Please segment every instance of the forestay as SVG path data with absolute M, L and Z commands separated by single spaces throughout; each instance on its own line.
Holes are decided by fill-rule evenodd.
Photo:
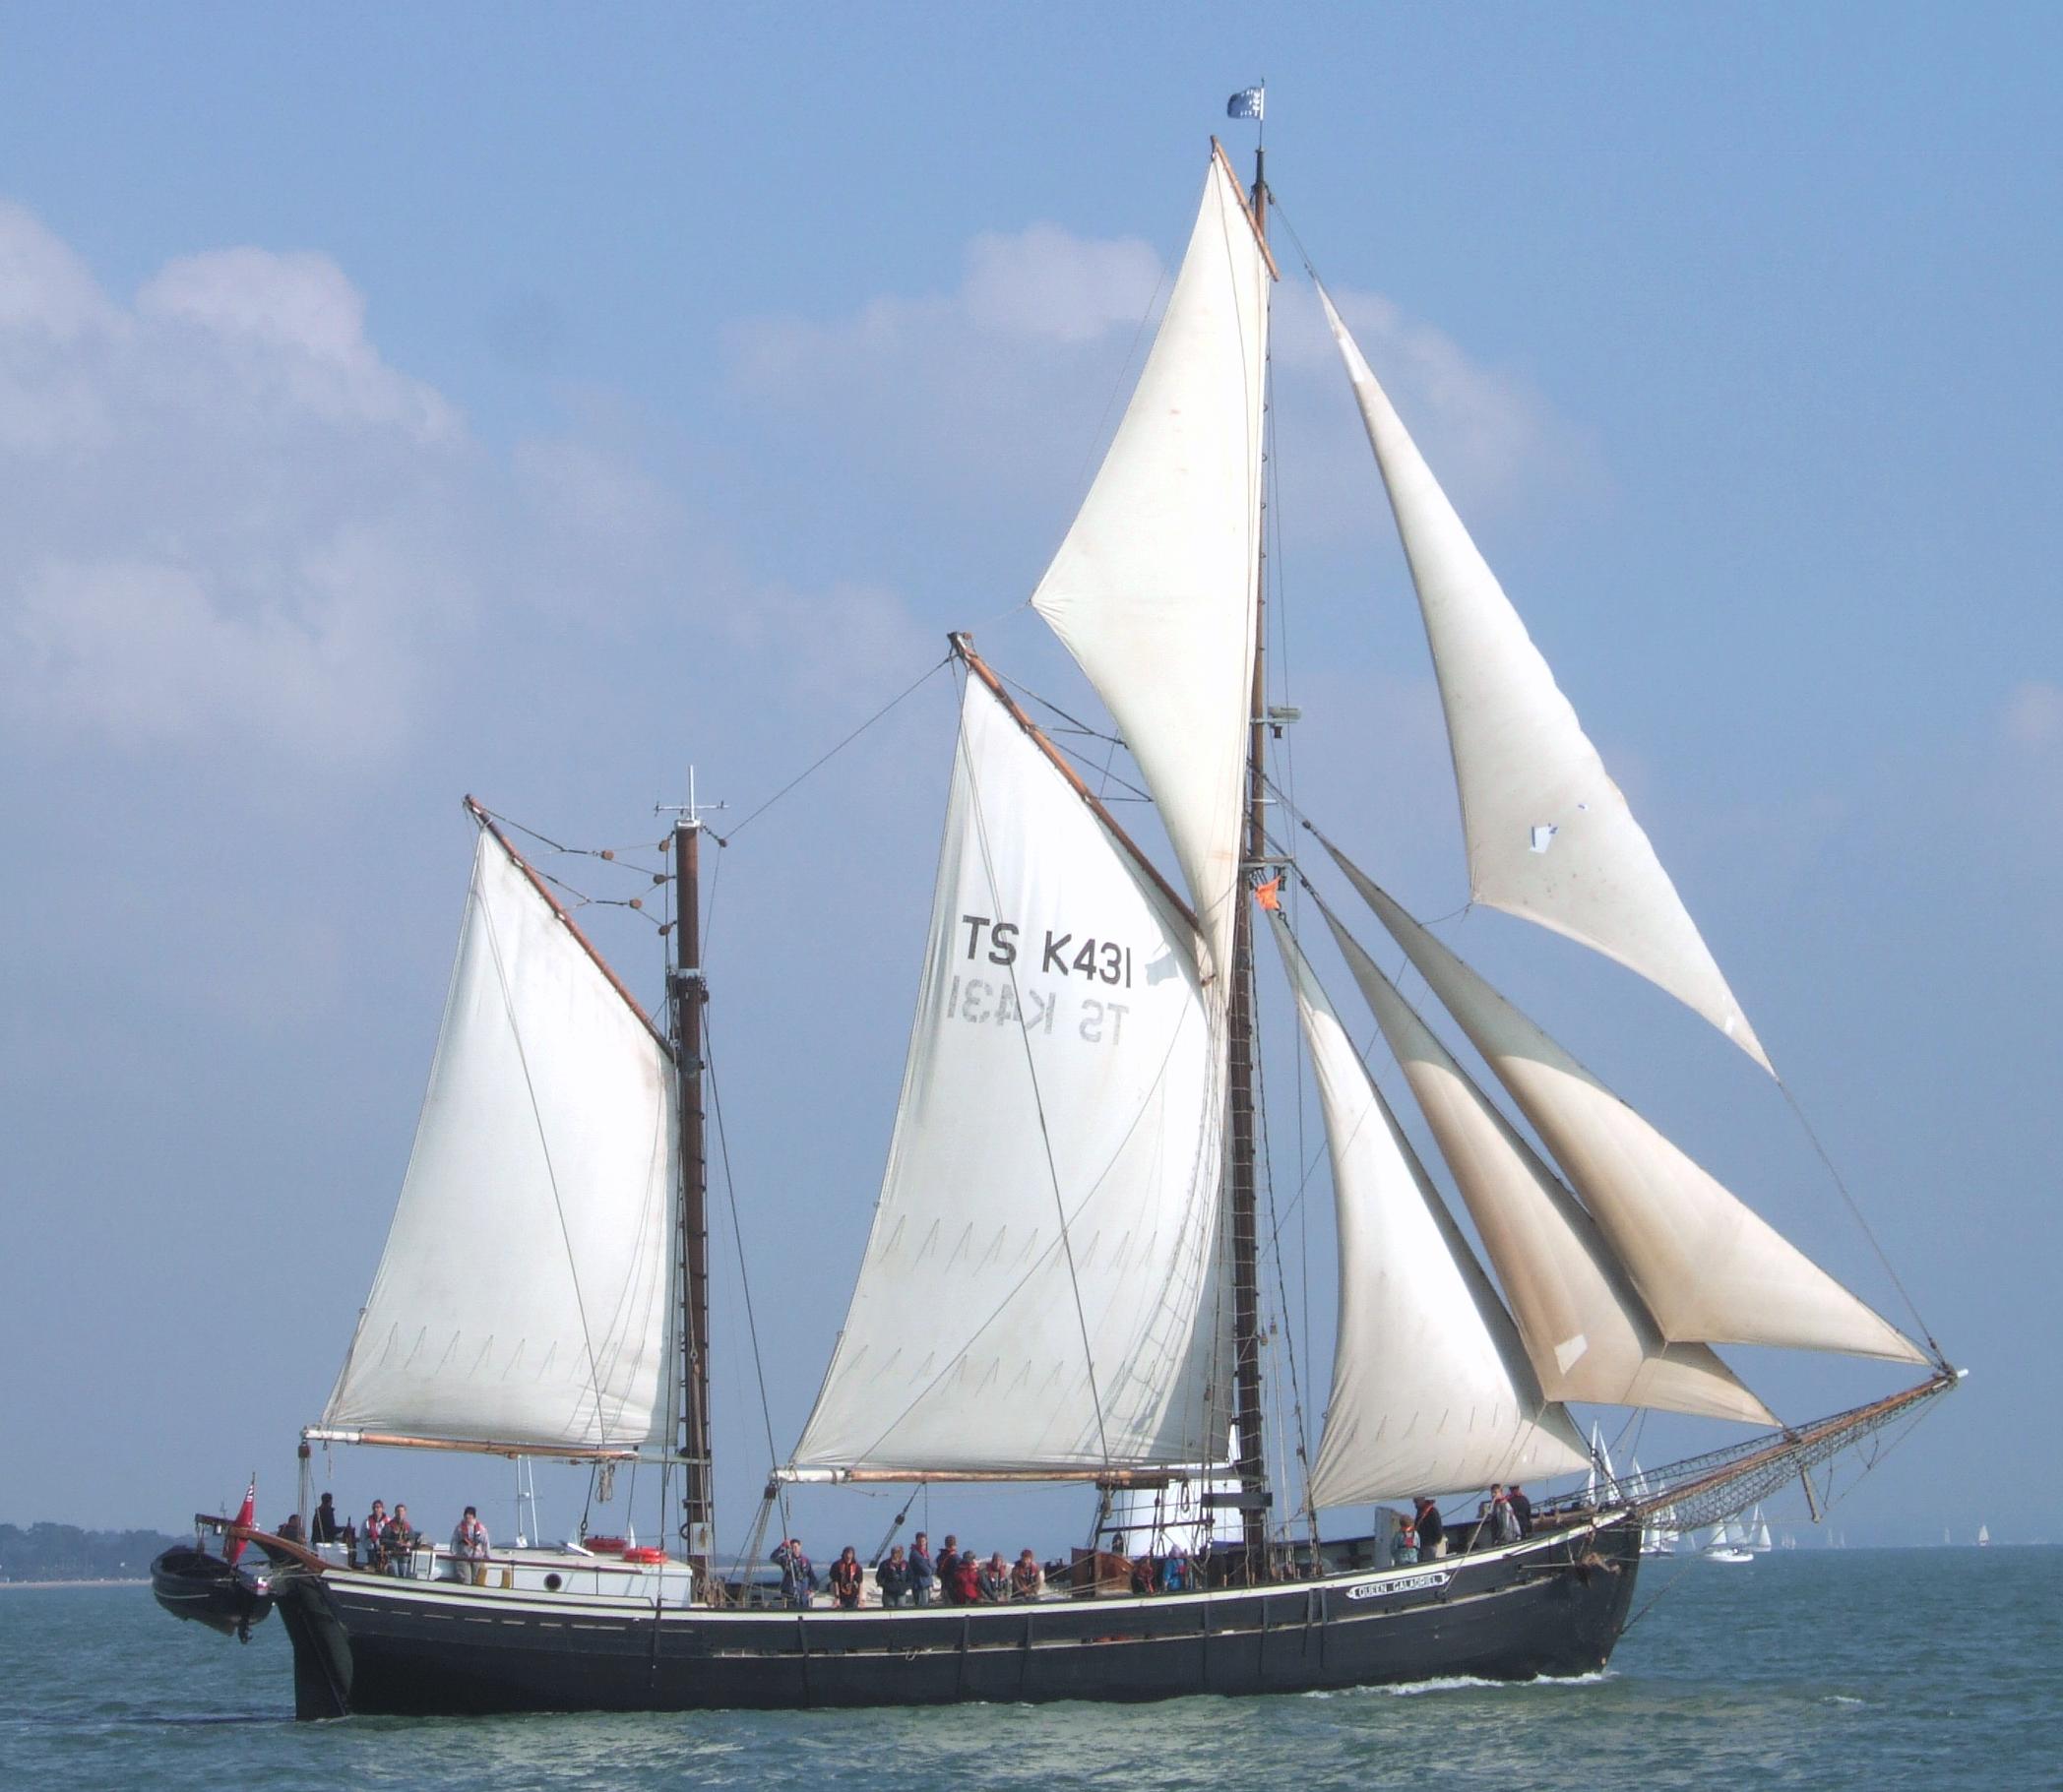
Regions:
M 1404 1074 L 1473 1219 L 1506 1294 L 1542 1389 L 1556 1399 L 1649 1407 L 1774 1425 L 1774 1416 L 1706 1344 L 1667 1344 L 1588 1213 L 1457 1063 L 1358 944 L 1328 909 L 1326 919 Z
M 323 1427 L 556 1449 L 617 1451 L 670 1441 L 674 1133 L 670 1067 L 656 1037 L 496 836 L 482 827 L 436 1052 L 401 1197 L 366 1306 L 323 1418 Z
M 1523 624 L 1321 286 L 1320 292 L 1383 476 L 1416 589 L 1445 711 L 1461 804 L 1472 897 L 1577 939 L 1656 983 L 1718 1026 L 1767 1070 L 1770 1063 L 1658 858 Z
M 1333 855 L 1510 1093 L 1588 1207 L 1665 1337 L 1678 1342 L 1733 1342 L 1796 1347 L 1912 1362 L 1928 1360 L 1912 1343 L 1813 1263 L 1600 1082 L 1327 842 Z
M 1226 1422 L 1209 1408 L 1219 1357 L 1218 1188 L 1221 1154 L 1222 1042 L 1202 987 L 1195 931 L 996 700 L 971 679 L 968 684 L 922 980 L 890 1158 L 852 1302 L 816 1405 L 786 1474 L 801 1480 L 844 1473 L 1072 1472 L 1115 1466 L 1222 1460 Z
M 1240 194 L 1220 159 L 1214 158 L 1187 252 L 1139 384 L 1087 499 L 1032 601 L 1069 649 L 1107 706 L 1157 805 L 1198 911 L 1214 966 L 1228 967 L 1239 865 L 1259 567 L 1263 399 L 1270 274 Z
M 1339 1238 L 1340 1308 L 1332 1386 L 1321 1443 L 1310 1480 L 1310 1503 L 1321 1508 L 1462 1490 L 1581 1470 L 1588 1455 L 1564 1408 L 1544 1399 L 1512 1323 L 1376 1089 L 1280 911 L 1270 917 L 1295 996 L 1319 1093 L 1332 1166 Z

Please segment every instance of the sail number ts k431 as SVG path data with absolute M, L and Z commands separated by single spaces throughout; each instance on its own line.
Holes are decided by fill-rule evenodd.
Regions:
M 946 996 L 946 1019 L 978 1025 L 1022 1026 L 1029 1034 L 1054 1036 L 1064 1024 L 1066 1033 L 1092 1044 L 1120 1044 L 1133 1004 L 1114 999 L 1116 992 L 1159 984 L 1176 974 L 1174 951 L 1164 945 L 1142 964 L 1129 945 L 1070 929 L 1029 929 L 1007 920 L 969 912 L 959 917 L 950 955 L 955 967 Z M 1050 984 L 1055 977 L 1084 986 L 1071 1000 L 1067 989 Z
M 1039 974 L 1058 974 L 1129 988 L 1133 982 L 1133 956 L 1131 948 L 1114 942 L 1045 928 L 1036 965 Z M 971 961 L 979 958 L 996 966 L 1011 967 L 1019 962 L 1020 952 L 1032 950 L 1032 941 L 1023 939 L 1018 924 L 966 913 L 959 918 L 967 938 L 965 958 Z

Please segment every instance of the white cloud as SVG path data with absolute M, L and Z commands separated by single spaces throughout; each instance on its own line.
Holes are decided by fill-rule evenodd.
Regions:
M 1027 504 L 1046 511 L 1079 489 L 1122 408 L 1123 389 L 1147 343 L 1142 329 L 1165 299 L 1168 270 L 1140 239 L 1096 240 L 1043 222 L 1014 234 L 983 233 L 969 243 L 954 289 L 911 297 L 877 296 L 844 318 L 821 321 L 785 316 L 757 319 L 732 332 L 733 379 L 750 398 L 806 413 L 810 428 L 853 444 L 887 444 L 938 485 L 976 484 L 985 505 Z M 1477 362 L 1450 338 L 1378 294 L 1349 290 L 1334 295 L 1428 456 L 1467 513 L 1477 515 L 1596 489 L 1603 479 L 1595 446 L 1520 378 Z M 1278 430 L 1297 435 L 1283 455 L 1296 480 L 1296 526 L 1317 535 L 1374 527 L 1381 502 L 1367 449 L 1313 294 L 1285 282 L 1276 297 L 1275 361 Z
M 633 620 L 770 651 L 813 677 L 911 650 L 913 638 L 898 598 L 879 587 L 837 585 L 809 594 L 755 574 L 701 575 L 731 563 L 719 531 L 654 468 L 634 419 L 603 394 L 566 392 L 567 428 L 519 441 L 505 458 L 488 454 L 442 393 L 389 364 L 366 334 L 365 299 L 330 257 L 239 247 L 177 258 L 149 278 L 128 304 L 108 298 L 71 248 L 20 206 L 0 205 L 0 727 L 31 732 L 45 751 L 94 740 L 120 750 L 252 748 L 335 767 L 392 762 L 457 682 L 490 626 L 504 667 L 562 670 L 582 640 L 618 635 Z M 1014 329 L 1072 331 L 1071 316 L 1106 307 L 1118 274 L 1090 264 L 1077 283 L 1015 313 Z M 1022 291 L 1003 257 L 990 305 L 1003 318 Z

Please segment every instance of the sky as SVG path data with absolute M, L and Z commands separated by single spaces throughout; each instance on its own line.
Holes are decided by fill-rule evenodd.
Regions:
M 689 772 L 733 828 L 941 659 L 949 627 L 1078 714 L 1094 701 L 1024 603 L 1086 488 L 1189 226 L 1212 131 L 1251 156 L 1223 95 L 1265 77 L 1279 247 L 1271 586 L 1299 801 L 1422 915 L 1455 915 L 1468 896 L 1437 698 L 1388 512 L 1300 264 L 1325 278 L 1633 803 L 1797 1101 L 1966 1386 L 1843 1498 L 1848 1541 L 2041 1536 L 2057 1481 L 2058 1009 L 2063 992 L 2063 525 L 2058 517 L 2059 134 L 2046 86 L 2063 31 L 2034 6 L 1040 7 L 35 6 L 0 0 L 0 1518 L 169 1526 L 235 1498 L 255 1461 L 268 1510 L 290 1502 L 294 1436 L 319 1414 L 376 1263 L 406 1158 L 470 858 L 463 793 L 570 844 L 649 847 Z M 953 693 L 937 676 L 736 834 L 711 890 L 712 1026 L 732 1186 L 718 1196 L 719 1525 L 731 1541 L 806 1415 L 849 1291 L 895 1112 L 951 749 Z M 1901 1324 L 1910 1315 L 1777 1086 L 1688 1013 L 1599 958 L 1503 915 L 1470 912 L 1442 934 L 1722 1180 Z M 1314 1119 L 1271 995 L 1272 1138 L 1286 1311 L 1307 1420 L 1323 1405 L 1334 1275 Z M 340 1452 L 319 1467 L 348 1513 L 374 1494 L 509 1511 L 509 1469 Z M 1742 1350 L 1741 1373 L 1789 1418 L 1887 1392 L 1894 1371 Z M 1045 1550 L 1079 1539 L 1081 1496 L 948 1494 L 917 1511 Z M 585 915 L 634 990 L 656 997 L 662 961 L 649 919 L 599 906 Z M 871 1544 L 896 1499 L 811 1494 L 812 1538 Z M 636 895 L 638 873 L 578 859 L 558 869 L 594 896 Z M 1636 1440 L 1649 1463 L 1719 1441 L 1659 1419 Z M 770 1403 L 763 1422 L 736 1290 L 749 1267 Z M 553 1524 L 581 1502 L 568 1470 L 538 1470 Z

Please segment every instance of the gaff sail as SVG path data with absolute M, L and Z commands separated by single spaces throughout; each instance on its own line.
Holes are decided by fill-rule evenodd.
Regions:
M 785 1474 L 794 1479 L 967 1473 L 1053 1473 L 1221 1460 L 1227 1427 L 1219 1268 L 1223 1040 L 1203 985 L 1195 929 L 987 690 L 968 681 L 921 984 L 890 1156 L 852 1301 L 816 1405 Z
M 672 1435 L 672 1263 L 675 1143 L 671 1067 L 657 1038 L 498 837 L 482 825 L 435 1057 L 402 1192 L 377 1273 L 323 1419 L 323 1429 L 601 1453 L 669 1443 Z

